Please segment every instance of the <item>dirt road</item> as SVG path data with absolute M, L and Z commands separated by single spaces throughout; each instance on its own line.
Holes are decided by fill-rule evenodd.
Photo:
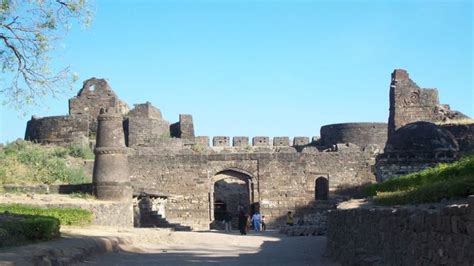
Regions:
M 151 235 L 144 236 L 140 244 L 127 245 L 122 247 L 122 251 L 115 253 L 110 253 L 103 256 L 93 257 L 85 261 L 80 265 L 135 265 L 200 265 L 204 264 L 223 265 L 329 265 L 336 265 L 323 256 L 327 238 L 314 236 L 308 237 L 289 237 L 281 235 L 274 231 L 268 232 L 262 233 L 255 233 L 245 236 L 241 236 L 236 233 L 228 234 L 213 232 L 174 232 L 153 241 Z M 136 243 L 137 239 L 132 242 Z

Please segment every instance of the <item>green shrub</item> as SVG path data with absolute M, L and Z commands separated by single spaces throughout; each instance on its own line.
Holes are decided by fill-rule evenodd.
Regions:
M 85 146 L 71 145 L 67 147 L 68 154 L 73 157 L 77 158 L 88 159 L 94 159 L 94 154 L 92 150 L 87 146 Z
M 74 184 L 90 182 L 90 178 L 86 177 L 81 163 L 71 157 L 90 158 L 92 153 L 89 148 L 77 146 L 61 147 L 56 147 L 40 145 L 25 141 L 16 141 L 5 146 L 0 155 L 0 183 L 7 184 L 44 184 L 63 183 Z
M 41 241 L 54 239 L 60 236 L 60 222 L 58 218 L 33 215 L 27 215 L 3 214 L 0 223 L 1 238 L 0 245 L 2 247 L 14 245 L 29 241 Z
M 474 194 L 474 156 L 468 156 L 456 162 L 448 164 L 440 164 L 435 167 L 426 169 L 422 171 L 390 179 L 378 184 L 371 184 L 364 188 L 364 192 L 365 196 L 373 196 L 376 203 L 385 205 L 404 204 L 418 203 L 437 202 L 443 199 L 448 199 L 466 197 L 471 194 Z
M 77 208 L 41 208 L 33 206 L 28 205 L 12 204 L 0 204 L 0 212 L 6 212 L 14 214 L 29 215 L 37 215 L 42 216 L 53 217 L 59 219 L 61 225 L 86 225 L 91 223 L 93 215 L 91 211 Z

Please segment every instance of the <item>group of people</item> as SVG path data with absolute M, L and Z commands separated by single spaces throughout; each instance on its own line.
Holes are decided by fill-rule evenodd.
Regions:
M 238 227 L 241 235 L 246 235 L 249 231 L 251 227 L 252 225 L 253 227 L 255 232 L 265 231 L 266 229 L 265 216 L 261 215 L 257 210 L 251 217 L 242 210 L 239 211 L 238 223 Z
M 241 235 L 246 235 L 249 231 L 252 225 L 255 232 L 266 231 L 265 216 L 260 214 L 257 210 L 251 217 L 241 208 L 239 208 L 238 225 L 239 230 Z M 228 212 L 224 215 L 225 232 L 231 232 L 232 228 L 231 223 L 232 225 L 232 215 Z M 294 225 L 294 220 L 293 215 L 291 211 L 287 212 L 287 225 L 292 226 Z M 298 225 L 300 222 L 298 220 Z
M 238 228 L 241 234 L 242 235 L 246 235 L 249 231 L 252 226 L 255 232 L 265 231 L 266 229 L 265 216 L 261 215 L 258 211 L 254 213 L 251 218 L 243 209 L 239 209 L 238 224 Z M 232 228 L 232 215 L 227 211 L 223 218 L 223 222 L 225 225 L 225 232 L 231 232 Z

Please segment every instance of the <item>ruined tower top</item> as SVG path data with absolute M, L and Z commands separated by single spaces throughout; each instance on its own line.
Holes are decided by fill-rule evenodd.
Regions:
M 72 116 L 88 116 L 90 136 L 94 136 L 97 130 L 97 117 L 101 109 L 106 109 L 115 108 L 119 113 L 123 114 L 128 113 L 129 109 L 128 105 L 125 102 L 121 101 L 109 85 L 105 79 L 91 78 L 83 82 L 83 86 L 79 91 L 77 95 L 69 100 L 69 114 Z
M 395 69 L 392 74 L 392 84 L 395 81 L 403 80 L 407 80 L 409 79 L 409 75 L 407 71 L 403 69 Z
M 390 94 L 390 111 L 388 133 L 389 138 L 396 130 L 408 124 L 419 121 L 432 122 L 431 123 L 453 121 L 466 118 L 468 117 L 459 112 L 450 110 L 449 106 L 440 104 L 437 89 L 430 89 L 420 88 L 415 82 L 410 79 L 407 71 L 402 69 L 395 69 L 391 75 Z
M 96 96 L 97 97 L 102 97 L 106 96 L 111 97 L 117 97 L 117 96 L 112 90 L 105 79 L 98 79 L 94 77 L 91 78 L 83 82 L 83 86 L 79 91 L 77 95 L 77 97 L 83 97 L 87 96 L 92 97 Z

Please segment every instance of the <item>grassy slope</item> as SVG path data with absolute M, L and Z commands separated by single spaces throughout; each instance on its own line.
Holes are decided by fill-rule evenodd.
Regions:
M 382 183 L 369 185 L 364 192 L 366 196 L 373 196 L 376 203 L 383 205 L 410 204 L 417 203 L 439 202 L 443 199 L 450 199 L 466 197 L 474 193 L 474 156 L 469 156 L 459 161 L 449 164 L 439 164 L 438 166 L 415 173 L 390 179 Z
M 93 152 L 87 147 L 72 146 L 66 147 L 45 146 L 25 141 L 17 141 L 7 144 L 4 148 L 0 150 L 0 184 L 46 184 L 63 183 L 72 184 L 85 183 L 91 181 L 85 175 L 82 167 L 83 159 L 93 159 Z

